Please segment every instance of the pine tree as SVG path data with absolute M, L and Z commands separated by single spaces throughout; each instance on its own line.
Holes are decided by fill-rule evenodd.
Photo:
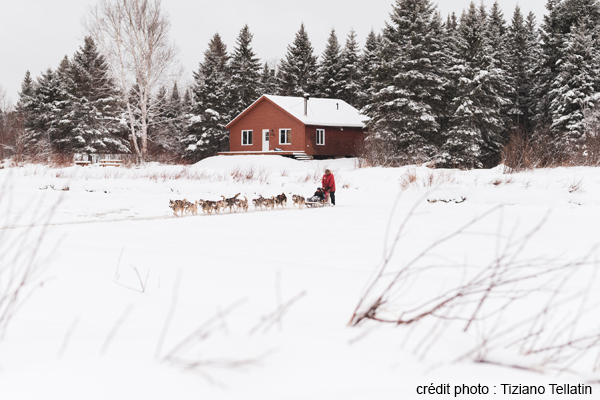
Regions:
M 334 28 L 332 29 L 325 49 L 318 66 L 317 79 L 318 93 L 320 97 L 329 98 L 337 98 L 337 95 L 340 88 L 341 50 Z
M 19 112 L 27 113 L 28 108 L 34 94 L 35 87 L 35 83 L 31 77 L 30 71 L 28 69 L 21 84 L 21 90 L 19 93 L 19 99 L 17 103 L 16 110 Z
M 99 52 L 95 43 L 91 37 L 86 37 L 83 45 L 74 55 L 67 72 L 68 78 L 67 90 L 70 95 L 66 105 L 67 115 L 63 121 L 65 125 L 59 142 L 66 151 L 85 153 L 116 153 L 129 152 L 124 130 L 119 121 L 122 110 L 117 100 L 118 92 L 109 72 L 109 68 L 104 58 Z
M 306 93 L 311 94 L 315 93 L 317 88 L 317 56 L 313 55 L 313 49 L 303 23 L 300 28 L 295 37 L 293 44 L 288 46 L 285 59 L 281 60 L 280 66 L 278 72 L 279 86 L 281 95 L 290 96 L 302 96 Z
M 512 127 L 527 132 L 531 132 L 533 128 L 534 107 L 535 97 L 533 91 L 534 72 L 539 55 L 535 17 L 533 13 L 529 13 L 526 21 L 522 15 L 520 7 L 516 6 L 507 35 L 507 49 L 506 66 L 511 79 L 511 85 L 513 89 L 508 96 L 512 104 L 508 112 Z
M 275 68 L 270 66 L 268 62 L 265 62 L 262 71 L 260 84 L 260 94 L 269 94 L 274 95 L 279 92 L 277 79 L 276 77 Z
M 459 96 L 457 85 L 458 86 L 461 72 L 461 68 L 455 68 L 455 66 L 461 65 L 462 61 L 460 58 L 458 49 L 460 41 L 459 22 L 454 12 L 447 16 L 446 22 L 442 25 L 440 35 L 442 44 L 442 48 L 444 67 L 440 68 L 445 81 L 442 94 L 440 122 L 440 131 L 442 138 L 448 129 L 450 118 L 454 111 L 452 107 L 453 100 Z
M 226 149 L 228 145 L 228 131 L 224 128 L 231 118 L 230 114 L 232 107 L 231 93 L 233 92 L 230 82 L 229 58 L 226 45 L 222 41 L 219 34 L 215 34 L 211 40 L 208 48 L 204 54 L 204 60 L 200 65 L 199 71 L 193 74 L 195 82 L 193 87 L 194 101 L 193 107 L 187 121 L 186 135 L 182 140 L 187 158 L 195 161 L 215 154 L 219 151 Z
M 52 106 L 50 121 L 48 127 L 48 133 L 54 153 L 62 154 L 69 153 L 69 147 L 65 145 L 65 138 L 67 138 L 74 128 L 74 121 L 72 113 L 72 103 L 73 97 L 71 91 L 73 87 L 72 62 L 65 56 L 54 73 L 57 89 L 57 96 Z
M 508 68 L 507 64 L 510 60 L 507 54 L 507 39 L 508 29 L 502 12 L 497 1 L 495 1 L 487 18 L 486 34 L 488 39 L 488 45 L 492 52 L 490 53 L 491 61 L 491 68 L 493 68 L 495 74 L 502 82 L 496 87 L 497 95 L 508 100 L 501 106 L 499 111 L 505 128 L 501 130 L 502 140 L 502 144 L 507 143 L 511 132 L 506 128 L 509 124 L 508 114 L 513 107 L 510 101 L 514 86 L 512 75 L 508 73 Z M 486 13 L 482 3 L 480 7 L 480 13 Z M 494 153 L 498 150 L 492 148 L 490 153 Z
M 551 104 L 554 100 L 556 80 L 560 71 L 558 66 L 569 56 L 563 52 L 570 47 L 566 46 L 567 37 L 577 24 L 593 32 L 600 24 L 600 6 L 597 0 L 548 0 L 546 6 L 547 12 L 544 17 L 540 32 L 541 40 L 541 59 L 536 74 L 536 86 L 535 90 L 538 100 L 536 108 L 536 123 L 539 128 L 548 127 L 554 124 L 551 108 Z
M 559 10 L 560 0 L 547 0 L 546 6 L 547 12 L 544 16 L 540 31 L 541 49 L 541 57 L 535 73 L 536 78 L 534 90 L 537 98 L 535 121 L 538 128 L 551 125 L 550 106 L 552 99 L 550 95 L 552 83 L 558 74 L 557 64 L 561 57 L 560 50 L 562 52 L 564 36 L 562 24 L 560 20 Z
M 444 132 L 445 140 L 439 159 L 445 165 L 466 168 L 486 167 L 497 165 L 503 140 L 504 121 L 500 110 L 510 102 L 503 95 L 506 91 L 506 77 L 502 76 L 502 71 L 494 66 L 487 30 L 487 15 L 482 8 L 478 10 L 472 1 L 468 10 L 463 13 L 460 20 L 457 53 L 454 58 L 455 64 L 451 68 L 458 79 L 456 85 L 457 94 L 452 103 L 453 112 L 450 118 L 448 130 Z
M 387 24 L 383 34 L 383 42 L 380 53 L 381 59 L 377 72 L 374 97 L 372 103 L 364 108 L 370 119 L 368 126 L 370 131 L 379 134 L 387 141 L 393 143 L 403 163 L 423 162 L 431 159 L 436 155 L 439 135 L 439 119 L 442 96 L 442 89 L 445 83 L 440 67 L 437 63 L 442 57 L 439 18 L 434 12 L 435 8 L 429 0 L 397 0 L 391 15 L 391 24 Z
M 506 26 L 506 22 L 503 14 L 497 1 L 493 3 L 488 19 L 487 34 L 489 41 L 490 47 L 492 50 L 492 54 L 493 62 L 500 67 L 505 60 L 506 52 L 506 37 L 508 30 Z
M 184 107 L 179 92 L 177 82 L 174 83 L 170 93 L 164 85 L 160 87 L 152 108 L 156 111 L 153 117 L 153 123 L 148 131 L 149 153 L 160 160 L 173 161 L 179 159 L 183 154 L 183 150 L 181 147 L 181 134 L 184 128 L 183 120 L 184 118 Z
M 52 141 L 56 139 L 57 129 L 62 111 L 62 104 L 65 100 L 66 96 L 62 82 L 59 79 L 59 74 L 49 67 L 37 80 L 34 87 L 33 93 L 26 105 L 28 114 L 24 124 L 25 129 L 23 140 L 26 153 L 33 155 L 40 155 L 44 157 L 49 156 L 52 150 Z
M 233 108 L 230 115 L 236 116 L 240 113 L 259 97 L 261 83 L 260 80 L 261 64 L 251 47 L 251 43 L 253 36 L 250 32 L 248 25 L 245 25 L 239 33 L 231 60 L 230 71 L 231 69 L 231 82 L 233 101 Z
M 339 76 L 339 86 L 336 97 L 345 101 L 349 104 L 355 107 L 359 107 L 359 103 L 361 87 L 360 64 L 359 49 L 355 31 L 351 30 L 347 37 L 344 48 L 341 53 Z
M 373 30 L 371 30 L 366 39 L 364 48 L 360 56 L 359 63 L 360 88 L 357 94 L 357 105 L 359 109 L 361 109 L 371 102 L 373 96 L 375 76 L 375 71 L 379 62 L 379 49 L 381 41 L 381 38 L 377 36 Z
M 597 94 L 600 90 L 600 52 L 598 48 L 597 39 L 594 39 L 592 31 L 584 25 L 575 25 L 567 36 L 563 53 L 565 57 L 558 67 L 558 74 L 553 84 L 551 95 L 553 99 L 550 105 L 552 121 L 551 129 L 555 137 L 554 142 L 558 149 L 568 154 L 576 151 L 582 148 L 586 133 L 584 123 L 584 110 L 594 108 L 597 98 Z

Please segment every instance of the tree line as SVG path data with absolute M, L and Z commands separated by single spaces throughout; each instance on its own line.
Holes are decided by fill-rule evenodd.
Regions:
M 316 55 L 303 23 L 279 62 L 262 62 L 252 49 L 253 36 L 247 24 L 240 31 L 231 53 L 218 34 L 213 35 L 190 85 L 182 88 L 172 73 L 172 47 L 165 41 L 169 21 L 160 18 L 160 0 L 102 0 L 85 21 L 89 35 L 74 55 L 35 79 L 26 72 L 16 106 L 0 106 L 0 156 L 32 156 L 81 153 L 132 153 L 140 160 L 183 161 L 194 162 L 228 148 L 228 132 L 225 125 L 263 94 L 339 98 L 360 109 L 368 117 L 365 150 L 394 164 L 430 163 L 447 167 L 476 168 L 497 166 L 506 147 L 518 138 L 530 145 L 540 144 L 556 162 L 578 153 L 583 159 L 597 156 L 590 144 L 599 125 L 595 105 L 600 93 L 600 5 L 598 0 L 547 0 L 545 16 L 539 26 L 533 13 L 524 14 L 517 5 L 508 23 L 496 1 L 490 8 L 473 2 L 458 16 L 455 12 L 443 19 L 431 0 L 396 0 L 382 32 L 370 32 L 361 48 L 353 30 L 341 42 L 332 28 L 323 55 Z M 146 63 L 127 71 L 140 57 L 133 53 L 124 60 L 123 51 L 130 48 L 117 27 L 108 25 L 106 16 L 120 12 L 143 13 L 138 17 L 157 21 L 150 31 L 149 24 L 139 25 L 149 44 L 139 50 L 144 55 L 162 39 L 162 51 L 152 58 L 153 70 Z

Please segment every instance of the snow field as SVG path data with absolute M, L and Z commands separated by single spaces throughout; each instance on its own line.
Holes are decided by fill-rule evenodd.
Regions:
M 586 359 L 573 366 L 577 373 L 558 374 L 538 357 L 525 357 L 513 349 L 491 348 L 485 355 L 490 362 L 526 366 L 546 374 L 473 362 L 473 356 L 454 362 L 472 350 L 479 337 L 526 316 L 545 295 L 533 293 L 509 313 L 464 333 L 464 324 L 429 320 L 405 328 L 366 322 L 352 329 L 347 326 L 355 308 L 409 210 L 418 203 L 398 243 L 385 279 L 409 263 L 429 244 L 496 206 L 502 206 L 467 231 L 434 249 L 418 266 L 438 266 L 411 276 L 391 298 L 390 315 L 435 296 L 491 261 L 503 244 L 532 230 L 551 212 L 521 257 L 556 261 L 581 258 L 597 244 L 597 227 L 600 220 L 600 170 L 587 168 L 545 170 L 506 175 L 499 169 L 467 172 L 410 167 L 394 169 L 357 168 L 354 160 L 315 161 L 304 163 L 275 156 L 213 157 L 190 167 L 153 165 L 138 169 L 77 167 L 55 170 L 34 166 L 0 171 L 1 196 L 3 239 L 32 237 L 47 228 L 39 248 L 44 284 L 23 304 L 0 342 L 0 381 L 11 399 L 52 398 L 122 399 L 147 398 L 365 399 L 420 398 L 415 391 L 417 384 L 444 383 L 498 385 L 507 381 L 524 384 L 579 383 L 598 378 L 590 367 L 595 360 Z M 168 206 L 169 199 L 219 199 L 239 192 L 250 198 L 287 193 L 287 210 L 238 212 L 175 218 Z M 299 210 L 291 205 L 291 194 L 313 195 L 325 167 L 336 175 L 338 207 Z M 596 296 L 599 282 L 586 266 L 564 285 L 578 293 L 590 284 Z M 593 317 L 599 298 L 590 296 L 585 307 L 585 328 L 599 330 Z M 0 247 L 3 252 L 31 252 L 35 242 L 23 247 Z M 43 218 L 58 203 L 49 223 Z M 466 196 L 465 203 L 426 200 L 458 200 Z

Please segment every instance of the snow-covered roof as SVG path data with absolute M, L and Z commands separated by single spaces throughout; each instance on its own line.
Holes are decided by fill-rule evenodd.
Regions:
M 253 105 L 265 98 L 271 101 L 281 108 L 306 125 L 330 126 L 353 127 L 364 128 L 367 117 L 359 113 L 359 111 L 344 101 L 339 99 L 334 99 L 316 98 L 310 97 L 307 103 L 307 116 L 304 115 L 304 97 L 279 96 L 273 95 L 264 95 L 253 104 Z M 252 105 L 240 114 L 241 115 L 253 106 Z
M 314 98 L 309 98 L 307 105 L 307 116 L 304 115 L 304 97 L 298 97 L 278 96 L 272 95 L 263 96 L 272 101 L 306 125 L 335 126 L 357 127 L 364 128 L 366 117 L 358 112 L 358 110 L 342 100 L 336 99 Z

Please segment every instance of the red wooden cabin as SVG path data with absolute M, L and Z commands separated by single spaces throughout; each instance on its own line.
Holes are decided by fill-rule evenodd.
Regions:
M 219 153 L 227 155 L 246 154 L 266 154 L 293 155 L 297 157 L 323 158 L 358 155 L 365 137 L 365 117 L 358 110 L 341 100 L 316 98 L 263 95 L 226 126 L 230 134 L 230 151 Z

